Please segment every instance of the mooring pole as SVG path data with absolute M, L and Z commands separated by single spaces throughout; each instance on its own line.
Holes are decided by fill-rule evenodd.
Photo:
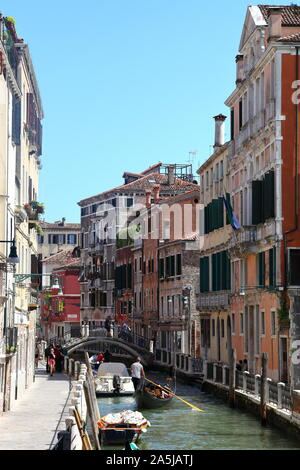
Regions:
M 260 407 L 261 423 L 264 427 L 265 426 L 267 422 L 267 404 L 266 387 L 267 383 L 268 363 L 268 354 L 263 352 L 261 361 L 262 361 L 261 385 L 261 402 Z
M 231 349 L 229 353 L 229 404 L 233 409 L 235 406 L 235 397 L 236 377 L 236 351 L 235 349 Z

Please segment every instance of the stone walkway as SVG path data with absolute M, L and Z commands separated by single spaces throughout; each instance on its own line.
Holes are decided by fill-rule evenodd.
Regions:
M 45 373 L 45 363 L 41 361 L 37 370 L 36 368 L 35 381 L 16 402 L 13 410 L 5 413 L 0 418 L 0 450 L 49 450 L 57 442 L 56 435 L 59 430 L 65 429 L 65 424 L 64 420 L 68 413 L 69 404 L 67 404 L 69 395 L 70 383 L 68 376 L 61 373 L 55 373 L 52 377 Z

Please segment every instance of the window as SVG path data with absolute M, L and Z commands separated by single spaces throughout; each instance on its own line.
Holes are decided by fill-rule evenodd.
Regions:
M 260 352 L 260 316 L 259 305 L 256 305 L 256 311 L 255 330 L 255 353 L 258 355 Z
M 276 287 L 276 247 L 274 247 L 270 250 L 269 251 L 269 286 L 272 287 Z
M 239 127 L 240 131 L 243 125 L 243 102 L 241 99 L 239 102 Z
M 220 162 L 219 173 L 220 171 L 219 178 L 221 180 L 222 180 L 224 175 L 223 160 Z
M 235 313 L 232 313 L 232 334 L 235 334 Z
M 289 271 L 288 269 L 289 275 L 289 285 L 296 286 L 300 286 L 300 268 L 299 270 L 300 262 L 300 249 L 290 249 L 289 252 Z
M 257 254 L 258 258 L 258 286 L 263 287 L 265 286 L 265 254 L 264 252 Z
M 276 335 L 276 315 L 275 311 L 271 311 L 271 335 L 274 336 Z
M 265 313 L 263 310 L 261 313 L 261 335 L 265 335 Z
M 225 323 L 223 318 L 221 321 L 221 335 L 223 339 L 225 335 Z
M 200 293 L 209 292 L 209 257 L 203 257 L 205 258 L 200 258 Z
M 164 313 L 164 297 L 161 297 L 161 314 L 163 317 Z
M 44 236 L 38 235 L 38 242 L 39 244 L 43 244 L 44 242 Z
M 244 333 L 244 313 L 240 313 L 240 334 L 243 335 Z
M 215 334 L 215 319 L 212 319 L 212 335 L 214 338 Z
M 181 276 L 182 272 L 181 258 L 181 254 L 177 254 L 176 257 L 176 276 Z
M 133 198 L 127 198 L 126 201 L 126 206 L 128 207 L 132 207 L 133 205 Z
M 230 123 L 231 129 L 230 127 L 231 135 L 230 133 L 231 137 L 231 140 L 235 139 L 234 138 L 234 108 L 232 108 L 231 111 L 231 119 Z
M 67 243 L 70 244 L 75 244 L 73 245 L 77 244 L 77 235 L 75 234 L 68 234 L 67 237 Z
M 162 279 L 164 278 L 165 274 L 164 270 L 165 262 L 164 258 L 160 258 L 159 261 L 159 278 Z
M 244 338 L 245 352 L 246 354 L 248 351 L 248 307 L 245 307 L 245 334 Z

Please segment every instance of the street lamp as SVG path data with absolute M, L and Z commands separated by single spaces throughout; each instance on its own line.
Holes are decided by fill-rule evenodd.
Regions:
M 20 260 L 17 254 L 17 248 L 15 242 L 15 240 L 8 240 L 10 241 L 3 240 L 5 241 L 0 241 L 0 243 L 9 243 L 13 244 L 11 246 L 9 255 L 7 259 L 7 263 L 13 264 L 17 264 L 21 261 Z

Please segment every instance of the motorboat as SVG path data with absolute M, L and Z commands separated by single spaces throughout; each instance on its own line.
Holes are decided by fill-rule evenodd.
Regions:
M 99 434 L 101 445 L 106 445 L 127 444 L 137 442 L 139 441 L 142 434 L 146 432 L 148 427 L 152 425 L 150 423 L 139 411 L 125 410 L 121 412 L 113 414 L 109 414 L 101 418 L 97 423 L 99 430 Z
M 134 386 L 125 364 L 122 363 L 104 362 L 100 364 L 98 369 L 97 374 L 94 379 L 96 395 L 101 396 L 129 396 L 134 394 Z

